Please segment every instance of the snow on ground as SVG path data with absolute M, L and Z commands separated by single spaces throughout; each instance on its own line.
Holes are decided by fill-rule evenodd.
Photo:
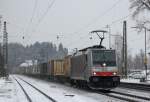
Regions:
M 34 85 L 44 92 L 48 95 L 55 99 L 56 101 L 61 102 L 123 102 L 121 99 L 121 101 L 117 99 L 112 98 L 107 96 L 101 95 L 97 93 L 85 91 L 74 88 L 64 85 L 63 85 L 56 83 L 49 82 L 38 79 L 33 78 L 24 76 L 18 76 L 20 77 Z
M 25 99 L 27 98 L 23 95 L 25 94 L 23 93 L 18 85 L 19 84 L 15 84 L 17 83 L 11 78 L 5 79 L 7 78 L 0 78 L 0 102 L 29 102 Z
M 36 90 L 26 83 L 21 80 L 17 79 L 26 91 L 30 98 L 33 98 L 31 100 L 34 102 L 50 102 L 50 100 Z
M 23 76 L 18 76 L 20 77 L 26 80 L 34 85 L 44 92 L 48 95 L 50 96 L 59 102 L 123 102 L 123 101 L 106 96 L 96 93 L 83 90 L 82 90 L 65 85 L 64 85 L 57 83 L 49 82 L 42 80 L 29 77 Z M 28 102 L 22 90 L 18 84 L 11 75 L 8 79 L 4 78 L 0 78 L 0 102 Z M 115 90 L 123 91 L 124 92 L 139 95 L 142 93 L 143 97 L 144 96 L 150 97 L 149 93 L 142 92 L 133 91 L 133 90 L 122 89 L 116 88 Z M 120 81 L 125 82 L 140 83 L 140 80 L 138 79 L 133 79 L 129 78 L 131 79 L 123 79 Z M 39 95 L 31 92 L 31 94 L 37 95 L 36 97 L 38 100 L 38 102 L 41 102 L 41 99 L 37 98 Z M 28 88 L 30 91 L 32 90 Z M 15 75 L 17 76 L 19 75 Z
M 137 96 L 150 97 L 150 96 L 149 92 L 142 91 L 134 90 L 135 89 L 122 88 L 116 87 L 118 88 L 113 89 L 114 91 L 123 92 L 129 94 L 137 95 Z
M 140 82 L 140 79 L 128 78 L 121 79 L 121 82 L 134 83 L 141 83 L 150 84 L 150 74 L 147 78 L 147 82 Z
M 140 83 L 140 79 L 126 78 L 128 79 L 121 79 L 121 82 L 125 82 L 132 83 Z

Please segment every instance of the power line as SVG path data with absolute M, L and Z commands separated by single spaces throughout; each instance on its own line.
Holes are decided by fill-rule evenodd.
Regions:
M 31 23 L 32 23 L 35 12 L 37 7 L 38 1 L 39 0 L 35 0 L 33 9 L 31 17 L 29 22 L 25 31 L 26 34 L 28 30 Z
M 97 17 L 92 20 L 90 21 L 92 22 L 90 22 L 85 26 L 84 27 L 79 29 L 79 30 L 72 33 L 71 35 L 76 34 L 74 33 L 78 33 L 88 27 L 92 24 L 94 23 L 101 18 L 111 11 L 116 5 L 117 7 L 117 4 L 122 0 L 119 0 L 112 5 L 112 6 L 102 13 Z M 72 44 L 71 42 L 69 45 Z M 84 37 L 79 37 L 82 38 Z M 80 39 L 79 38 L 79 40 L 80 40 Z
M 102 13 L 97 17 L 92 20 L 87 24 L 83 27 L 71 34 L 79 33 L 77 32 L 79 32 L 90 26 L 91 24 L 96 23 L 99 19 L 103 17 L 112 10 L 113 10 L 114 7 L 118 5 L 117 4 L 121 1 L 123 0 L 119 0 L 112 5 L 112 6 Z
M 50 3 L 49 4 L 49 5 L 45 12 L 44 13 L 38 21 L 37 25 L 39 25 L 45 17 L 50 9 L 51 9 L 55 1 L 56 0 L 54 0 Z
M 128 14 L 128 15 L 118 19 L 110 23 L 109 25 L 111 25 L 118 22 L 122 21 L 132 15 L 133 14 Z
M 32 14 L 30 21 L 31 24 L 33 19 L 37 6 L 38 2 L 38 0 L 35 0 L 34 6 Z
M 116 23 L 120 22 L 129 17 L 131 14 L 129 14 L 125 16 L 113 21 L 109 24 L 107 25 L 112 25 Z M 87 37 L 87 35 L 84 36 L 79 38 L 78 40 L 70 42 L 69 43 L 67 46 L 72 45 L 74 43 L 79 41 L 85 37 Z
M 46 10 L 43 14 L 38 20 L 37 25 L 36 23 L 36 28 L 35 28 L 31 31 L 35 32 L 36 30 L 36 29 L 43 20 L 49 11 L 52 7 L 56 0 L 53 0 L 51 3 L 51 0 L 50 1 L 50 2 Z
M 38 21 L 37 25 L 36 23 L 36 28 L 33 29 L 33 32 L 37 31 L 36 30 L 36 29 L 43 20 L 45 16 L 46 16 L 48 12 L 52 7 L 55 1 L 56 0 L 53 0 L 51 3 L 51 0 L 50 1 L 50 2 L 46 10 L 39 20 Z M 36 3 L 35 5 L 37 5 Z M 27 33 L 26 31 L 25 33 Z M 31 20 L 30 19 L 30 21 L 31 21 Z M 28 33 L 29 33 L 29 32 L 28 31 Z M 29 38 L 28 39 L 29 41 Z
M 95 18 L 83 28 L 78 30 L 78 31 L 77 31 L 72 34 L 79 32 L 81 30 L 82 30 L 94 23 L 108 13 L 122 0 L 117 0 L 117 2 L 115 2 L 112 6 L 102 13 L 97 17 Z M 56 0 L 53 0 L 49 5 L 45 12 L 44 13 L 38 21 L 37 25 L 36 23 L 37 26 L 36 27 L 40 24 L 46 15 L 53 5 L 55 1 Z M 36 29 L 32 30 L 35 31 L 35 30 Z

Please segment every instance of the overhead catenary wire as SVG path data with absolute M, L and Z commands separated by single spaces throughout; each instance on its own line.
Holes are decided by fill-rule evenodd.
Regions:
M 31 17 L 27 26 L 26 30 L 24 32 L 26 36 L 27 34 L 28 32 L 29 34 L 28 30 L 30 25 L 32 24 L 35 13 L 38 3 L 38 0 L 35 0 L 33 9 Z M 22 38 L 24 39 L 24 35 Z
M 30 23 L 32 23 L 33 18 L 37 7 L 38 1 L 39 0 L 35 0 L 34 6 L 31 18 L 30 19 Z
M 35 28 L 31 31 L 35 32 L 40 23 L 42 22 L 47 14 L 54 4 L 56 0 L 51 0 L 53 1 L 50 0 L 50 2 L 46 10 L 43 14 L 38 20 L 37 25 L 36 23 L 36 28 Z
M 114 10 L 112 9 L 118 5 L 116 4 L 118 4 L 123 0 L 117 0 L 117 2 L 116 2 L 109 8 L 105 11 L 101 13 L 96 17 L 93 19 L 83 27 L 78 29 L 78 30 L 72 33 L 73 34 L 79 33 L 81 31 L 95 23 L 100 19 L 110 12 L 110 11 Z
M 78 30 L 72 33 L 69 34 L 74 35 L 78 35 L 75 33 L 78 33 L 82 31 L 86 28 L 97 22 L 97 21 L 103 17 L 112 10 L 113 10 L 113 8 L 117 6 L 122 0 L 119 0 L 116 2 L 109 8 L 105 11 L 103 13 L 99 14 L 100 15 L 95 18 L 90 21 L 92 22 L 90 22 L 86 25 Z M 113 22 L 113 23 L 117 22 L 122 19 L 122 18 L 118 20 Z M 69 43 L 69 45 L 71 44 L 73 43 Z M 79 37 L 82 38 L 84 37 Z M 124 16 L 123 18 L 125 18 Z M 127 14 L 127 16 L 128 16 L 128 15 Z M 72 36 L 71 35 L 71 37 L 72 37 Z M 80 39 L 79 38 L 79 40 L 80 40 Z
M 35 28 L 33 28 L 32 32 L 26 32 L 24 33 L 30 33 L 35 32 L 39 25 L 43 20 L 47 14 L 54 4 L 56 0 L 49 0 L 50 2 L 48 5 L 47 9 L 46 10 L 40 18 L 39 18 Z M 30 38 L 29 37 L 31 36 L 28 36 L 28 41 Z M 33 21 L 33 20 L 32 19 L 32 21 Z M 27 35 L 28 34 L 26 34 L 26 35 Z
M 40 24 L 49 11 L 52 7 L 55 1 L 56 0 L 54 0 L 50 3 L 49 3 L 48 7 L 44 13 L 38 21 L 38 24 Z M 50 0 L 50 1 L 51 1 L 52 0 Z
M 111 11 L 116 5 L 117 7 L 117 4 L 121 1 L 123 0 L 117 0 L 117 2 L 115 2 L 112 6 L 102 13 L 97 17 L 92 20 L 91 21 L 91 22 L 87 24 L 84 28 L 84 29 L 94 23 L 101 18 Z M 31 31 L 35 32 L 40 23 L 42 22 L 48 12 L 52 7 L 55 1 L 56 0 L 54 0 L 50 3 L 49 4 L 49 5 L 46 10 L 43 14 L 39 19 L 36 25 L 36 28 L 35 28 Z M 37 5 L 36 1 L 35 4 L 36 5 Z M 76 33 L 75 31 L 73 34 Z M 33 19 L 29 20 L 32 21 L 32 20 Z M 79 32 L 78 30 L 77 32 Z M 28 33 L 30 33 L 29 31 Z M 50 1 L 51 1 L 52 0 L 50 0 Z M 35 7 L 34 6 L 34 8 L 35 8 Z M 34 11 L 34 10 L 33 9 L 33 11 Z M 81 28 L 81 30 L 82 30 L 82 29 Z M 28 38 L 28 40 L 29 40 L 29 39 Z
M 129 14 L 125 16 L 113 21 L 107 25 L 112 25 L 116 23 L 121 22 L 133 14 Z M 87 37 L 87 35 L 85 35 L 76 40 L 75 41 L 69 42 L 70 43 L 66 45 L 69 46 L 73 44 L 74 43 L 79 41 L 85 37 Z M 104 26 L 100 27 L 103 28 L 103 27 Z M 89 34 L 89 33 L 88 32 L 88 34 Z

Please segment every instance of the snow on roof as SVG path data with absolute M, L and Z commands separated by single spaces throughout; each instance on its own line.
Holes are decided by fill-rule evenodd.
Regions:
M 20 67 L 26 67 L 30 66 L 26 63 L 22 63 L 21 65 L 20 63 Z
M 20 64 L 20 67 L 26 67 L 34 65 L 37 65 L 37 60 L 31 61 L 33 60 L 26 60 L 24 63 Z
M 33 65 L 33 61 L 31 60 L 26 60 L 24 63 L 20 64 L 20 67 L 25 67 L 32 66 Z

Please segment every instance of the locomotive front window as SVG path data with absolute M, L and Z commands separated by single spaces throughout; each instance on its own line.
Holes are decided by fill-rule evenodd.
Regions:
M 101 64 L 106 63 L 108 67 L 109 66 L 116 66 L 116 58 L 115 51 L 113 50 L 94 50 L 92 51 L 93 63 L 95 65 L 103 65 Z

